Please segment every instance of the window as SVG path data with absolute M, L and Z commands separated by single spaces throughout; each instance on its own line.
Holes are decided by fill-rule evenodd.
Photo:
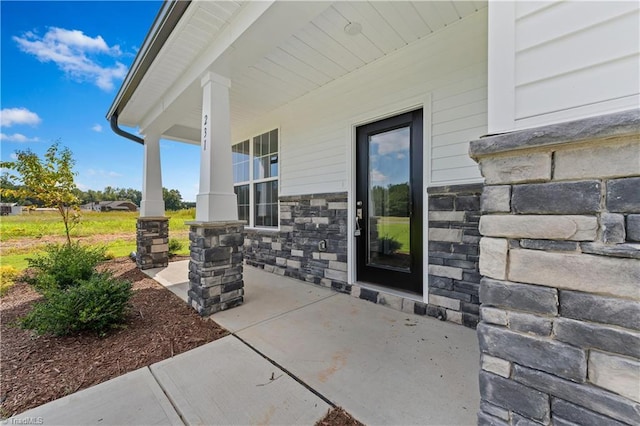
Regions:
M 251 144 L 249 139 L 232 146 L 233 160 L 234 190 L 238 197 L 238 215 L 240 220 L 247 221 L 250 227 L 277 227 L 279 223 L 278 192 L 278 175 L 279 171 L 278 158 L 278 130 L 276 129 L 253 138 Z

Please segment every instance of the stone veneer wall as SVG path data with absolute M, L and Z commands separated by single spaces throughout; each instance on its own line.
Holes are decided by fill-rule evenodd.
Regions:
M 136 261 L 137 267 L 143 270 L 161 267 L 166 267 L 168 263 L 169 217 L 138 217 L 136 227 Z
M 262 268 L 267 271 L 321 285 L 366 300 L 417 315 L 426 315 L 472 327 L 477 324 L 479 311 L 478 292 L 480 277 L 478 270 L 478 251 L 481 184 L 429 188 L 430 230 L 429 258 L 430 284 L 429 304 L 347 283 L 347 193 L 315 194 L 280 197 L 280 230 L 246 229 L 245 250 L 245 259 L 248 265 Z M 318 245 L 321 240 L 327 241 L 327 251 L 320 251 Z
M 216 222 L 198 222 L 194 221 L 185 223 L 190 226 L 189 237 L 190 241 L 189 284 L 187 303 L 192 307 L 202 316 L 206 316 L 241 305 L 244 300 L 243 261 L 244 221 Z
M 479 425 L 549 425 L 601 425 L 640 424 L 640 243 L 640 110 L 626 112 L 491 137 L 470 143 L 470 155 L 479 162 L 486 184 L 482 198 L 480 271 L 483 276 L 480 289 L 481 321 L 477 328 L 481 354 Z
M 429 227 L 428 231 L 429 243 L 429 303 L 426 310 L 426 314 L 474 328 L 478 322 L 479 306 L 479 291 L 480 275 L 478 269 L 480 235 L 478 229 L 480 217 L 480 200 L 483 184 L 471 184 L 428 188 Z
M 352 287 L 347 284 L 347 193 L 330 193 L 280 197 L 280 230 L 273 230 L 246 229 L 245 248 L 245 259 L 248 265 L 259 267 L 267 271 L 332 288 L 339 292 L 350 293 Z M 320 250 L 319 245 L 321 241 L 326 241 L 326 250 Z

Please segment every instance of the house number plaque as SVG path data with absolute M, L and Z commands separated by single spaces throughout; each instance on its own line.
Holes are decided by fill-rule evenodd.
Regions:
M 208 129 L 208 116 L 206 113 L 203 117 L 203 130 L 202 134 L 203 140 L 203 150 L 205 150 L 206 152 L 208 135 L 209 134 Z

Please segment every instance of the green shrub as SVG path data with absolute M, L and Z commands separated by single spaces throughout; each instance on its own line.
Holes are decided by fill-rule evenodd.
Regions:
M 106 252 L 105 250 L 104 256 L 103 256 L 105 260 L 111 260 L 116 258 L 117 257 L 115 252 L 112 250 L 107 250 Z
M 83 246 L 76 242 L 69 245 L 65 244 L 61 245 L 48 245 L 45 250 L 45 253 L 35 258 L 28 258 L 27 260 L 30 267 L 36 270 L 35 278 L 30 279 L 30 283 L 40 292 L 44 292 L 53 288 L 64 289 L 75 285 L 80 281 L 89 279 L 93 274 L 96 266 L 104 259 L 105 249 L 101 247 L 95 248 Z
M 178 239 L 174 238 L 170 238 L 168 244 L 168 251 L 171 256 L 176 255 L 178 251 L 182 250 L 183 246 L 181 242 Z
M 132 286 L 130 282 L 115 278 L 109 273 L 96 273 L 87 280 L 83 280 L 65 289 L 55 288 L 46 292 L 44 300 L 35 303 L 33 309 L 19 322 L 23 328 L 34 330 L 37 334 L 50 334 L 61 336 L 86 331 L 95 332 L 102 336 L 109 330 L 124 322 L 132 293 Z
M 379 238 L 379 252 L 386 255 L 391 255 L 397 252 L 402 246 L 402 245 L 399 241 L 392 237 L 386 236 Z
M 13 285 L 19 274 L 19 271 L 14 267 L 10 265 L 2 265 L 0 268 L 0 296 L 3 296 Z

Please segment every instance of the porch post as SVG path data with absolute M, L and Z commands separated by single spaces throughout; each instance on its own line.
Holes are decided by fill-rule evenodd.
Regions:
M 147 269 L 168 266 L 168 219 L 165 215 L 163 198 L 159 142 L 160 138 L 159 134 L 149 134 L 145 136 L 144 152 L 142 198 L 140 208 L 140 216 L 137 222 L 137 236 L 136 264 L 141 269 Z
M 234 192 L 233 187 L 229 95 L 230 80 L 209 71 L 201 81 L 203 92 L 200 175 L 199 193 L 197 196 L 196 221 L 206 222 L 223 221 L 237 221 L 237 198 Z
M 200 175 L 200 185 L 197 200 L 195 221 L 190 222 L 190 250 L 188 303 L 200 314 L 204 316 L 242 304 L 244 291 L 242 262 L 243 258 L 244 222 L 238 221 L 237 206 L 237 198 L 233 189 L 233 178 L 230 121 L 230 110 L 229 97 L 230 79 L 209 72 L 201 80 L 203 94 Z
M 140 217 L 163 217 L 165 212 L 165 207 L 163 197 L 159 142 L 160 136 L 156 134 L 150 134 L 145 136 L 144 151 L 143 174 L 142 197 L 140 208 Z

